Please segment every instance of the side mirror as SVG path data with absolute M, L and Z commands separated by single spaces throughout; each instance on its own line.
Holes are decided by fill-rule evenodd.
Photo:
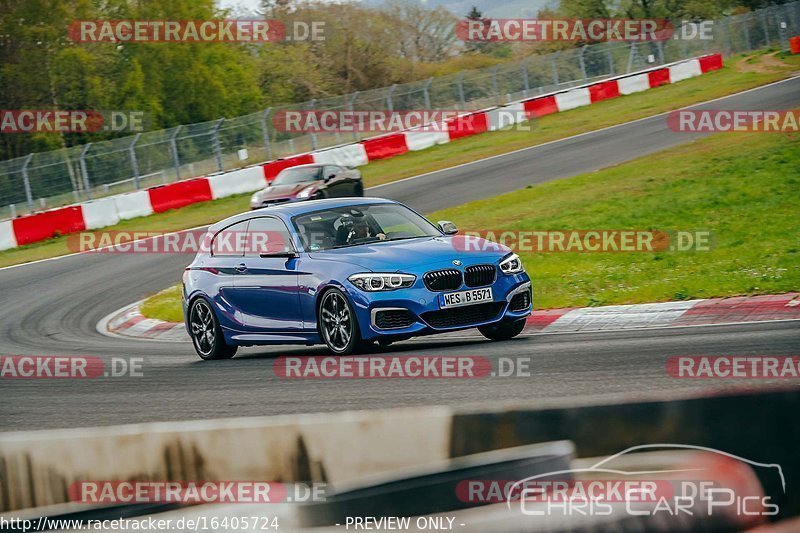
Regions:
M 327 182 L 336 177 L 336 174 L 332 174 L 326 177 L 325 177 L 324 181 Z
M 442 232 L 447 235 L 453 235 L 458 233 L 458 229 L 454 223 L 450 221 L 440 221 L 436 224 Z

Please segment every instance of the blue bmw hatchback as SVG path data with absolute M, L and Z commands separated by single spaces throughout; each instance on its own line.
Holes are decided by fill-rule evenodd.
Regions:
M 239 346 L 283 344 L 325 344 L 334 354 L 354 354 L 376 340 L 383 345 L 408 338 L 475 327 L 490 340 L 504 340 L 519 335 L 532 308 L 531 283 L 518 256 L 505 247 L 479 238 L 461 239 L 452 223 L 442 221 L 437 226 L 403 204 L 379 198 L 341 198 L 286 204 L 230 217 L 208 228 L 207 243 L 183 275 L 183 300 L 186 328 L 201 359 L 223 359 L 232 357 Z

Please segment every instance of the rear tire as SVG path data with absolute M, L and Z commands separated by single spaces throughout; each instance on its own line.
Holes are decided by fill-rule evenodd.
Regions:
M 203 298 L 197 298 L 192 303 L 189 310 L 189 333 L 196 352 L 202 360 L 213 360 L 230 359 L 236 354 L 238 347 L 226 344 L 220 325 L 209 303 Z
M 362 197 L 364 196 L 364 192 L 363 183 L 359 182 L 360 183 L 357 183 L 355 187 L 354 196 L 358 197 Z
M 496 341 L 500 341 L 512 339 L 521 333 L 525 327 L 526 319 L 509 320 L 503 320 L 496 324 L 481 326 L 478 329 L 482 335 L 491 340 Z

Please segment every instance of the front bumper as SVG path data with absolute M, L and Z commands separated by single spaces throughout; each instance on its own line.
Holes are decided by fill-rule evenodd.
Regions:
M 368 293 L 346 283 L 346 289 L 353 305 L 363 339 L 393 338 L 398 339 L 464 329 L 490 324 L 506 319 L 523 319 L 531 314 L 532 308 L 531 281 L 526 273 L 511 275 L 500 274 L 491 286 L 494 301 L 446 309 L 441 308 L 441 295 L 451 291 L 429 291 L 419 277 L 412 288 L 393 291 Z M 391 320 L 379 320 L 380 314 L 386 311 L 393 311 Z M 514 296 L 527 294 L 527 304 L 524 308 L 518 305 L 524 300 L 523 296 L 514 300 Z M 511 308 L 512 299 L 517 307 Z M 468 290 L 466 286 L 456 291 Z

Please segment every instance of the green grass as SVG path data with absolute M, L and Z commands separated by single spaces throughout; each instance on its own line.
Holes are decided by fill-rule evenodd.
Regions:
M 608 305 L 785 292 L 800 290 L 800 237 L 797 232 L 797 214 L 800 203 L 800 135 L 732 133 L 718 135 L 599 171 L 532 187 L 430 214 L 431 220 L 453 220 L 463 230 L 506 230 L 631 229 L 712 231 L 715 243 L 711 251 L 602 253 L 520 253 L 533 281 L 536 308 Z M 179 289 L 173 288 L 148 300 L 143 313 L 154 318 L 181 320 Z
M 183 322 L 183 315 L 181 301 L 181 285 L 177 285 L 169 288 L 148 298 L 139 309 L 145 317 L 157 318 L 170 322 Z
M 553 182 L 434 213 L 431 220 L 450 219 L 463 229 L 555 230 L 566 229 L 636 229 L 712 231 L 714 244 L 711 251 L 602 253 L 520 253 L 534 283 L 536 308 L 545 308 L 636 303 L 740 295 L 781 293 L 800 289 L 800 237 L 796 229 L 800 204 L 800 139 L 798 135 L 732 133 L 718 135 L 600 171 Z
M 460 164 L 647 116 L 748 89 L 787 77 L 800 66 L 800 56 L 780 56 L 785 66 L 762 72 L 744 72 L 741 67 L 744 62 L 759 60 L 766 52 L 728 59 L 723 69 L 672 85 L 664 86 L 641 93 L 606 101 L 586 107 L 545 117 L 537 121 L 530 132 L 506 130 L 475 136 L 391 159 L 375 162 L 361 168 L 367 187 Z M 248 208 L 249 195 L 239 195 L 123 222 L 106 230 L 171 231 L 209 224 Z M 64 236 L 0 252 L 0 267 L 71 253 Z

